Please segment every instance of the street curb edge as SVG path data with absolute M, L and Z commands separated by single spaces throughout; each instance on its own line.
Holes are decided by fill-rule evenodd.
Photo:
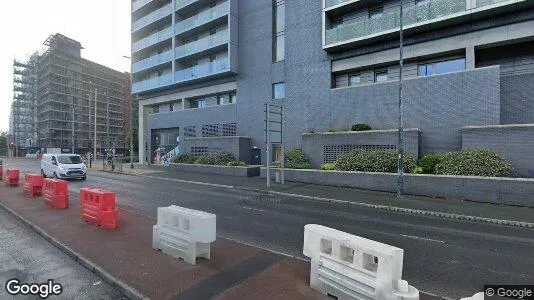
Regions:
M 109 283 L 112 287 L 116 287 L 120 293 L 132 300 L 150 300 L 150 298 L 142 294 L 132 287 L 121 280 L 109 274 L 102 268 L 98 266 L 80 254 L 70 248 L 66 245 L 60 242 L 41 228 L 5 205 L 4 203 L 0 201 L 0 208 L 16 219 L 24 224 L 48 242 L 63 252 L 83 267 L 103 280 Z

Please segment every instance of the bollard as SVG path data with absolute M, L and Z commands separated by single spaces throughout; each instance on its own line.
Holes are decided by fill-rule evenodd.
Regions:
M 44 200 L 45 204 L 57 209 L 65 209 L 69 207 L 69 203 L 68 182 L 64 180 L 48 178 L 44 179 L 43 190 Z
M 303 251 L 304 255 L 311 258 L 310 286 L 325 295 L 331 295 L 341 299 L 405 300 L 419 300 L 419 291 L 402 279 L 403 251 L 402 249 L 367 239 L 353 235 L 334 229 L 314 224 L 307 224 L 304 229 L 304 242 Z
M 114 192 L 96 188 L 82 188 L 80 191 L 80 199 L 81 219 L 86 222 L 99 226 L 106 229 L 113 229 L 118 226 L 117 217 L 116 200 L 116 196 Z
M 26 195 L 31 197 L 36 196 L 40 196 L 42 193 L 43 184 L 44 178 L 41 174 L 37 173 L 29 173 L 25 174 L 25 179 L 23 189 L 23 193 Z
M 19 184 L 19 170 L 17 169 L 7 169 L 6 172 L 6 185 L 12 187 L 18 186 Z
M 0 181 L 4 180 L 3 179 L 3 167 L 1 163 L 1 160 L 0 163 Z
M 161 251 L 176 258 L 181 258 L 186 262 L 195 265 L 197 257 L 202 257 L 208 259 L 211 257 L 211 243 L 216 240 L 216 216 L 213 214 L 172 205 L 168 207 L 158 207 L 157 225 L 153 226 L 153 248 Z

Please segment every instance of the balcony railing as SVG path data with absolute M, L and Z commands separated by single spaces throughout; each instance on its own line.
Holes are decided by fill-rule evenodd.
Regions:
M 229 71 L 229 62 L 228 57 L 220 60 L 216 60 L 212 62 L 194 66 L 193 67 L 177 71 L 175 75 L 175 82 L 182 82 L 195 79 L 204 77 L 226 71 Z
M 340 4 L 346 2 L 351 1 L 349 0 L 325 0 L 325 8 L 326 8 Z
M 165 63 L 171 62 L 173 58 L 173 52 L 174 51 L 171 50 L 155 55 L 142 60 L 137 62 L 132 65 L 132 72 L 137 72 Z
M 148 90 L 160 87 L 171 84 L 172 82 L 172 73 L 169 73 L 164 75 L 142 81 L 135 83 L 133 83 L 132 88 L 132 92 L 137 93 Z
M 167 16 L 172 14 L 173 10 L 172 7 L 172 3 L 170 3 L 162 7 L 157 10 L 152 12 L 146 16 L 141 18 L 132 24 L 132 31 L 136 31 L 143 27 Z
M 180 33 L 208 22 L 212 20 L 216 19 L 229 13 L 229 2 L 226 2 L 204 11 L 194 16 L 187 19 L 183 20 L 176 24 L 176 33 Z
M 136 52 L 147 47 L 161 42 L 171 38 L 173 35 L 173 27 L 171 26 L 165 29 L 155 33 L 145 38 L 134 43 L 133 42 L 132 48 L 132 52 Z
M 215 34 L 187 44 L 180 46 L 175 49 L 175 53 L 177 58 L 186 56 L 191 54 L 200 52 L 216 46 L 218 46 L 229 42 L 229 30 L 223 30 Z
M 151 2 L 153 0 L 137 0 L 132 3 L 132 11 L 134 12 L 138 10 L 140 8 Z
M 332 29 L 326 30 L 325 35 L 325 41 L 327 45 L 336 43 L 352 39 L 355 39 L 391 30 L 397 30 L 400 26 L 400 8 L 399 10 L 387 13 L 380 16 L 340 26 Z M 412 7 L 403 9 L 403 26 L 407 26 L 422 22 L 428 21 L 461 12 L 466 10 L 466 0 L 429 0 L 429 1 L 416 5 Z M 501 3 L 504 0 L 496 0 Z
M 186 6 L 195 2 L 199 0 L 177 0 L 175 4 L 175 10 L 177 10 L 181 9 Z

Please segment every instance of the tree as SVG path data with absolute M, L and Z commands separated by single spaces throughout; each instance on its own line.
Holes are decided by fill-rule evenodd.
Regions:
M 2 131 L 1 133 L 0 131 L 0 156 L 2 156 L 7 155 L 8 151 L 8 147 L 7 132 Z
M 139 145 L 138 138 L 138 127 L 134 126 L 133 128 L 132 126 L 133 144 L 133 152 L 134 154 L 137 153 L 138 149 L 138 143 Z M 130 146 L 130 136 L 127 136 L 126 139 L 126 143 L 125 148 L 129 148 Z

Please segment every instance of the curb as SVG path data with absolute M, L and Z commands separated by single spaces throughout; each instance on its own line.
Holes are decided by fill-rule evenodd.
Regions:
M 118 290 L 122 294 L 129 299 L 134 300 L 150 300 L 150 298 L 142 294 L 131 286 L 119 279 L 109 274 L 103 269 L 56 239 L 47 233 L 41 228 L 6 206 L 4 203 L 0 202 L 0 208 L 7 212 L 10 215 L 27 226 L 47 241 L 67 255 L 82 266 Z
M 448 219 L 468 221 L 483 223 L 526 228 L 534 228 L 534 223 L 528 222 L 489 218 L 484 217 L 447 213 L 414 209 L 384 205 L 371 204 L 367 203 L 319 197 L 296 194 L 275 191 L 263 189 L 251 188 L 228 185 L 217 184 L 202 182 L 153 176 L 140 174 L 130 175 L 135 176 L 144 177 L 154 179 L 163 179 L 177 182 L 223 188 L 233 189 L 256 192 L 306 199 L 314 201 L 325 202 L 370 208 L 375 209 L 418 215 Z

